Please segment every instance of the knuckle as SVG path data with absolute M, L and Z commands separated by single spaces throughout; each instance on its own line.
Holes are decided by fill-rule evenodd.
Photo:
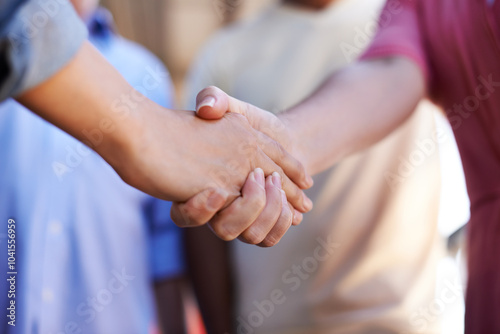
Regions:
M 292 215 L 289 210 L 285 210 L 280 218 L 280 220 L 273 230 L 265 238 L 259 245 L 262 247 L 272 247 L 279 243 L 279 242 L 291 226 L 292 222 Z
M 251 209 L 252 207 L 252 211 L 260 212 L 264 209 L 266 205 L 266 200 L 265 191 L 266 190 L 262 189 L 258 192 L 260 192 L 260 194 L 256 196 L 252 196 L 249 200 L 248 204 Z
M 304 193 L 301 189 L 294 185 L 293 184 L 292 198 L 296 200 L 298 204 L 299 202 L 301 207 L 302 207 L 303 197 L 304 199 Z
M 284 235 L 291 225 L 293 220 L 293 216 L 289 209 L 288 209 L 284 211 L 283 216 L 283 223 L 282 230 L 280 230 L 280 232 L 282 231 L 281 235 Z
M 244 242 L 254 245 L 256 245 L 260 243 L 265 239 L 266 235 L 257 228 L 250 227 L 249 229 L 242 234 L 242 238 L 246 241 Z
M 207 223 L 204 221 L 193 218 L 189 220 L 189 222 L 190 226 L 195 227 L 197 227 L 205 225 Z
M 297 161 L 295 163 L 295 169 L 297 177 L 302 181 L 306 180 L 306 178 L 307 174 L 304 166 L 301 162 Z
M 275 246 L 279 241 L 280 240 L 272 236 L 267 236 L 259 245 L 259 246 L 265 248 L 269 248 Z
M 231 241 L 237 238 L 239 234 L 237 234 L 232 231 L 227 226 L 227 224 L 222 224 L 218 223 L 220 224 L 213 224 L 212 228 L 216 235 L 221 239 L 225 241 Z
M 247 128 L 246 119 L 244 116 L 238 113 L 234 113 L 232 112 L 226 117 L 229 117 L 235 120 L 239 120 L 237 121 L 240 122 L 242 128 Z
M 274 142 L 275 144 L 277 159 L 278 157 L 279 161 L 286 161 L 287 156 L 288 158 L 288 153 L 284 148 L 282 145 L 277 142 Z
M 300 188 L 287 178 L 283 178 L 283 187 L 286 193 L 288 199 L 290 203 L 300 204 L 300 207 L 302 207 L 302 202 L 304 194 L 302 190 Z
M 181 213 L 181 209 L 176 205 L 178 204 L 174 204 L 171 209 L 170 214 L 170 216 L 172 220 L 178 227 L 182 227 L 188 225 L 186 220 Z
M 200 226 L 205 224 L 205 222 L 201 219 L 199 210 L 197 210 L 193 207 L 187 207 L 186 205 L 182 205 L 178 211 L 179 211 L 180 215 L 180 219 L 188 226 L 195 227 Z

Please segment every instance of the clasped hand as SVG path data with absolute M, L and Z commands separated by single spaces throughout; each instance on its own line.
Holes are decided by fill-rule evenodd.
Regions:
M 272 114 L 230 97 L 219 89 L 212 86 L 198 93 L 197 102 L 197 122 L 212 122 L 208 128 L 212 133 L 211 137 L 223 134 L 226 142 L 214 147 L 205 147 L 207 155 L 203 159 L 218 159 L 222 157 L 231 157 L 221 163 L 218 170 L 212 173 L 206 186 L 186 202 L 174 202 L 171 215 L 174 221 L 181 227 L 194 227 L 208 223 L 216 235 L 225 241 L 237 238 L 244 242 L 265 247 L 275 246 L 292 225 L 298 225 L 302 220 L 302 214 L 312 209 L 312 203 L 301 190 L 312 187 L 312 178 L 307 174 L 303 165 L 293 156 L 299 153 L 294 151 L 293 138 L 282 121 Z M 234 148 L 239 143 L 243 143 L 235 152 L 227 151 L 229 143 Z M 240 179 L 233 183 L 235 175 L 249 175 L 245 180 Z M 188 122 L 196 125 L 196 120 Z M 228 126 L 222 129 L 222 125 Z

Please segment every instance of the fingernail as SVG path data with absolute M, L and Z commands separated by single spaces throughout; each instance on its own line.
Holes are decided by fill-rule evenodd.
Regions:
M 275 172 L 273 172 L 272 177 L 273 184 L 277 187 L 281 189 L 282 188 L 281 177 L 279 173 Z M 285 197 L 286 199 L 286 196 Z
M 256 168 L 254 172 L 256 182 L 263 188 L 265 189 L 265 176 L 263 170 L 260 168 Z
M 282 206 L 283 208 L 288 205 L 287 204 L 288 201 L 285 193 L 284 190 L 281 190 Z
M 304 196 L 304 206 L 307 211 L 308 211 L 312 210 L 313 206 L 313 202 L 306 196 Z
M 207 96 L 198 106 L 197 111 L 198 111 L 202 108 L 207 106 L 210 107 L 214 107 L 216 101 L 214 97 L 210 96 Z

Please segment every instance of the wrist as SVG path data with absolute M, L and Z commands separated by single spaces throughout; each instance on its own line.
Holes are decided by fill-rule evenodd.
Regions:
M 288 111 L 278 115 L 278 117 L 285 126 L 287 130 L 288 134 L 289 142 L 290 143 L 288 149 L 290 154 L 291 154 L 303 164 L 306 170 L 310 175 L 314 175 L 316 173 L 313 166 L 311 162 L 311 154 L 312 150 L 310 149 L 309 142 L 307 135 L 303 135 L 303 128 L 300 123 L 302 123 L 294 113 Z
M 146 185 L 150 183 L 149 178 L 155 178 L 148 171 L 152 164 L 150 156 L 155 154 L 154 150 L 155 144 L 154 140 L 161 140 L 161 138 L 155 138 L 155 134 L 156 126 L 161 123 L 161 127 L 163 131 L 162 137 L 172 134 L 176 127 L 174 124 L 177 118 L 172 110 L 164 108 L 145 98 L 137 107 L 132 109 L 120 116 L 116 123 L 116 129 L 110 134 L 108 145 L 103 146 L 103 152 L 97 152 L 115 169 L 125 182 L 137 188 L 143 190 Z M 170 158 L 171 152 L 167 150 L 162 153 L 162 160 L 166 161 L 172 161 Z M 168 122 L 164 122 L 165 118 Z

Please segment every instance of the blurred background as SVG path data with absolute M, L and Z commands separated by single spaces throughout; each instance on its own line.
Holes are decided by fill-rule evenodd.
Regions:
M 146 47 L 162 60 L 170 72 L 175 88 L 177 106 L 181 106 L 184 95 L 184 87 L 186 75 L 201 49 L 212 35 L 219 29 L 237 20 L 250 18 L 266 8 L 275 4 L 279 0 L 120 0 L 101 0 L 101 5 L 107 8 L 113 14 L 117 29 L 119 34 Z M 444 258 L 439 265 L 436 292 L 436 299 L 429 303 L 439 302 L 439 293 L 444 290 L 443 282 L 448 281 L 449 277 L 464 276 L 463 267 L 458 269 L 457 264 L 464 261 L 460 248 L 463 244 L 463 233 L 457 233 L 449 238 L 453 250 L 452 255 Z M 461 299 L 446 309 L 443 315 L 443 334 L 458 334 L 463 332 L 463 321 L 464 307 L 463 300 Z M 186 303 L 186 314 L 189 333 L 204 333 L 201 317 L 191 292 L 187 294 L 191 296 Z M 454 225 L 450 227 L 440 219 L 440 230 L 445 237 L 449 237 L 452 233 L 444 230 L 452 231 L 456 229 Z M 455 188 L 451 185 L 450 190 L 442 194 L 442 198 L 453 198 L 457 195 L 452 193 Z M 444 157 L 442 161 L 445 165 L 447 160 L 452 160 L 456 157 Z M 443 119 L 437 121 L 443 126 L 447 126 L 447 122 Z M 457 155 L 456 151 L 450 154 Z M 464 217 L 457 220 L 463 221 Z
M 145 46 L 159 57 L 167 66 L 171 74 L 176 89 L 177 101 L 181 99 L 183 93 L 182 89 L 184 77 L 197 53 L 211 35 L 219 28 L 235 20 L 254 15 L 267 6 L 274 4 L 277 0 L 140 0 L 102 0 L 101 5 L 108 8 L 114 16 L 118 31 L 122 35 Z

